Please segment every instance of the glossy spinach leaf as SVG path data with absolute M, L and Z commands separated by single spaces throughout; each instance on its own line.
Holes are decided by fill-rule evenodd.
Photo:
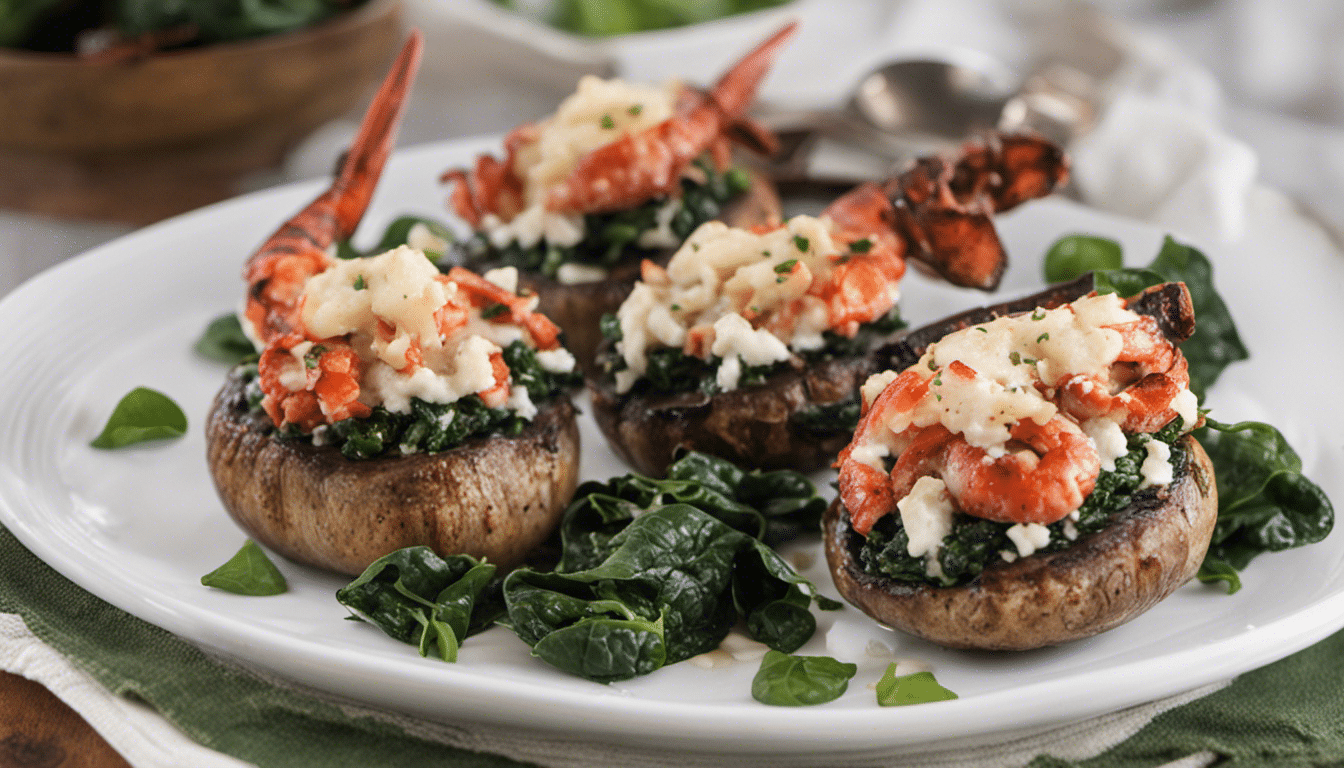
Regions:
M 891 663 L 876 686 L 876 696 L 879 706 L 901 706 L 938 701 L 957 699 L 958 695 L 939 684 L 932 673 L 927 671 L 900 676 L 896 676 L 897 663 Z
M 640 512 L 665 504 L 677 503 L 691 505 L 737 530 L 772 544 L 792 537 L 803 531 L 816 531 L 826 504 L 806 476 L 785 470 L 771 472 L 743 471 L 724 459 L 690 451 L 669 466 L 666 479 L 659 480 L 633 473 L 602 482 L 589 482 L 580 486 L 562 520 L 561 531 L 563 546 L 559 571 L 576 571 L 593 567 L 605 557 L 604 545 Z
M 467 555 L 457 555 L 442 559 L 428 547 L 419 546 L 397 550 L 375 561 L 357 578 L 337 592 L 337 599 L 358 617 L 375 625 L 391 637 L 417 646 L 424 657 L 433 649 L 445 661 L 455 661 L 458 649 L 466 637 L 490 625 L 502 612 L 495 575 L 495 566 Z
M 258 353 L 243 331 L 236 314 L 229 313 L 219 316 L 210 322 L 194 346 L 194 351 L 203 356 L 230 365 L 234 365 Z
M 692 506 L 684 504 L 662 505 L 641 513 L 618 531 L 610 523 L 624 520 L 628 509 L 615 502 L 582 506 L 583 515 L 609 527 L 589 529 L 584 541 L 596 550 L 567 557 L 566 564 L 598 562 L 588 568 L 544 573 L 522 568 L 505 579 L 504 592 L 510 624 L 537 656 L 560 668 L 604 683 L 629 678 L 716 648 L 741 615 L 755 639 L 777 648 L 796 649 L 814 634 L 815 621 L 808 610 L 813 588 L 762 542 Z M 601 647 L 602 642 L 616 643 L 619 647 Z
M 1222 582 L 1226 584 L 1227 594 L 1235 594 L 1241 587 L 1240 577 L 1237 570 L 1228 563 L 1212 555 L 1207 555 L 1202 562 L 1196 576 L 1201 583 L 1210 584 L 1217 582 Z
M 1052 283 L 1069 281 L 1077 278 L 1088 272 L 1120 269 L 1123 265 L 1123 255 L 1120 243 L 1107 238 L 1090 235 L 1076 234 L 1060 238 L 1047 251 L 1043 264 L 1045 280 Z
M 255 541 L 248 540 L 231 559 L 213 571 L 201 577 L 201 584 L 237 594 L 251 596 L 269 596 L 287 592 L 287 583 L 283 575 Z
M 1180 346 L 1189 364 L 1190 389 L 1202 400 L 1206 392 L 1229 364 L 1249 358 L 1249 353 L 1240 338 L 1228 308 L 1215 289 L 1212 266 L 1208 259 L 1198 250 L 1168 237 L 1153 262 L 1145 268 L 1102 271 L 1095 273 L 1095 285 L 1099 292 L 1113 291 L 1124 297 L 1132 296 L 1147 287 L 1163 282 L 1184 282 L 1190 292 L 1196 318 L 1195 333 Z
M 836 699 L 846 691 L 849 680 L 857 673 L 857 664 L 843 663 L 827 656 L 794 656 L 772 650 L 766 653 L 752 683 L 752 697 L 762 703 L 775 706 L 809 706 L 825 703 Z
M 1320 541 L 1332 530 L 1334 518 L 1332 505 L 1322 490 L 1302 474 L 1300 459 L 1278 430 L 1267 424 L 1251 421 L 1229 425 L 1205 418 L 1206 426 L 1194 432 L 1214 464 L 1219 496 L 1219 511 L 1205 572 L 1206 576 L 1216 573 L 1222 565 L 1241 570 L 1258 554 L 1292 548 Z
M 187 419 L 180 407 L 169 397 L 157 391 L 143 387 L 137 387 L 122 398 L 115 407 L 101 433 L 91 443 L 92 447 L 103 449 L 115 449 L 145 441 L 181 437 L 187 431 Z

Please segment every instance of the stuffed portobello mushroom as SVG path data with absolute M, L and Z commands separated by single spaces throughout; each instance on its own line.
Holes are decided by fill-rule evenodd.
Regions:
M 702 222 L 725 218 L 744 226 L 779 222 L 780 203 L 767 179 L 731 165 L 733 143 L 769 154 L 778 147 L 773 134 L 745 116 L 758 87 L 778 53 L 795 32 L 790 24 L 750 52 L 705 93 L 675 82 L 659 87 L 586 76 L 550 118 L 518 127 L 505 137 L 503 159 L 482 154 L 473 168 L 447 170 L 442 179 L 452 185 L 449 205 L 475 232 L 458 252 L 470 267 L 484 269 L 505 265 L 520 268 L 522 284 L 540 296 L 539 309 L 564 330 L 568 347 L 587 368 L 600 340 L 599 317 L 615 310 L 630 291 L 643 258 L 664 259 Z
M 664 267 L 646 260 L 638 283 L 616 313 L 605 320 L 600 375 L 588 377 L 596 420 L 619 454 L 641 472 L 658 475 L 682 448 L 715 454 L 743 466 L 809 471 L 827 466 L 848 441 L 859 413 L 858 387 L 878 369 L 876 351 L 899 336 L 903 327 L 897 305 L 907 258 L 915 259 L 955 284 L 989 290 L 997 286 L 1007 260 L 989 215 L 1050 192 L 1067 177 L 1067 163 L 1058 148 L 1032 136 L 993 136 L 967 145 L 956 159 L 927 158 L 884 186 L 864 184 L 834 202 L 818 217 L 799 215 L 778 226 L 743 229 L 712 221 L 699 227 Z
M 839 495 L 823 520 L 826 554 L 836 585 L 846 599 L 882 623 L 949 647 L 1018 651 L 1057 644 L 1104 632 L 1141 614 L 1194 576 L 1204 558 L 1217 518 L 1217 492 L 1210 458 L 1188 433 L 1202 421 L 1179 344 L 1193 333 L 1194 316 L 1188 291 L 1181 282 L 1158 285 L 1128 300 L 1092 292 L 1090 277 L 1018 303 L 964 314 L 913 333 L 893 347 L 892 370 L 873 376 L 863 387 L 863 417 L 839 461 Z
M 355 575 L 376 559 L 403 546 L 428 545 L 441 554 L 471 554 L 507 568 L 517 564 L 553 530 L 576 485 L 579 454 L 575 413 L 566 390 L 578 383 L 573 357 L 560 345 L 558 328 L 536 310 L 536 296 L 517 294 L 517 272 L 509 267 L 481 276 L 458 267 L 445 275 L 420 251 L 402 246 L 377 256 L 345 260 L 332 258 L 333 246 L 353 233 L 393 144 L 394 128 L 419 52 L 419 36 L 413 36 L 376 99 L 330 190 L 281 227 L 248 262 L 244 271 L 249 288 L 242 325 L 261 352 L 258 359 L 235 370 L 213 404 L 207 424 L 207 461 L 227 512 L 255 539 L 292 560 Z

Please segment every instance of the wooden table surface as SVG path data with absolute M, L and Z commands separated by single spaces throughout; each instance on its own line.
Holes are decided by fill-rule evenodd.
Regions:
M 131 768 L 129 764 L 73 710 L 39 683 L 8 672 L 0 672 L 0 768 Z

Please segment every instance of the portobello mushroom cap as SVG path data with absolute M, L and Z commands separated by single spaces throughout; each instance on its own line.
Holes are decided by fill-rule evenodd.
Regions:
M 518 564 L 554 530 L 577 485 L 579 440 L 574 407 L 566 396 L 545 403 L 519 436 L 494 435 L 474 438 L 441 453 L 348 460 L 336 448 L 277 438 L 266 415 L 249 411 L 241 372 L 235 368 L 212 404 L 206 430 L 208 464 L 222 503 L 237 523 L 260 543 L 294 561 L 355 576 L 376 559 L 399 548 L 425 544 L 442 555 L 465 553 L 486 559 L 505 570 Z
M 826 557 L 840 595 L 868 615 L 889 626 L 954 649 L 1025 650 L 1063 643 L 1107 631 L 1140 615 L 1194 576 L 1204 558 L 1217 517 L 1217 494 L 1212 464 L 1198 442 L 1188 435 L 1183 439 L 1186 458 L 1176 469 L 1172 483 L 1139 491 L 1105 529 L 1081 537 L 1065 549 L 988 565 L 972 582 L 958 587 L 940 587 L 902 582 L 864 572 L 857 557 L 865 539 L 852 530 L 848 509 L 836 498 L 823 519 Z
M 881 368 L 877 357 L 867 356 L 836 358 L 805 365 L 796 359 L 794 366 L 772 374 L 762 383 L 712 395 L 697 391 L 670 394 L 616 393 L 612 376 L 587 379 L 595 421 L 617 453 L 638 472 L 661 477 L 681 448 L 717 455 L 745 468 L 788 469 L 805 472 L 827 467 L 853 436 L 850 429 L 818 430 L 806 426 L 796 417 L 814 406 L 832 405 L 856 398 L 860 385 Z
M 951 648 L 996 650 L 1024 650 L 1067 642 L 1109 630 L 1146 611 L 1192 577 L 1203 561 L 1217 517 L 1217 494 L 1212 463 L 1198 442 L 1188 435 L 1183 440 L 1185 460 L 1174 469 L 1172 483 L 1139 491 L 1105 529 L 1081 537 L 1065 549 L 988 565 L 971 583 L 953 588 L 911 584 L 866 573 L 857 560 L 865 538 L 852 530 L 848 509 L 837 498 L 822 520 L 826 554 L 836 587 L 847 600 L 882 623 Z M 927 346 L 952 332 L 1006 315 L 1062 306 L 1094 290 L 1094 276 L 1090 273 L 1022 299 L 964 312 L 912 331 L 883 350 L 891 369 L 904 370 L 919 360 Z M 1194 333 L 1194 314 L 1189 292 L 1182 283 L 1166 283 L 1149 288 L 1127 301 L 1130 310 L 1153 317 L 1162 333 L 1177 345 Z

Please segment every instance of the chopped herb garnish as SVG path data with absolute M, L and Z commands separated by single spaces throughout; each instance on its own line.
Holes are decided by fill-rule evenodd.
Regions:
M 499 316 L 509 311 L 509 309 L 505 304 L 499 303 L 495 303 L 486 307 L 481 310 L 481 317 L 488 320 Z
M 1011 351 L 1009 355 L 1010 362 L 1014 365 L 1019 365 L 1022 361 L 1020 354 L 1016 351 Z
M 287 589 L 287 583 L 283 575 L 265 553 L 255 542 L 248 540 L 228 562 L 199 579 L 202 585 L 245 596 L 269 596 L 284 593 Z
M 772 253 L 768 250 L 762 250 L 762 255 L 766 257 L 770 257 Z
M 356 290 L 364 290 L 368 287 L 362 274 L 358 275 L 353 284 L 353 288 Z
M 1036 365 L 1037 360 L 1029 358 L 1023 358 L 1022 362 L 1029 365 Z
M 671 311 L 681 311 L 681 306 L 675 303 L 670 306 Z
M 791 259 L 774 266 L 774 272 L 781 274 L 790 274 L 798 263 L 798 259 Z
M 1037 337 L 1036 342 L 1039 343 L 1050 338 L 1048 332 L 1046 332 Z
M 868 238 L 863 238 L 850 243 L 850 250 L 855 253 L 864 254 L 869 252 L 872 246 L 872 241 Z
M 1046 317 L 1046 313 L 1044 309 L 1039 308 L 1034 310 L 1030 318 L 1034 321 L 1038 321 L 1042 320 Z
M 927 365 L 929 370 L 936 371 L 937 367 L 933 359 L 930 359 Z
M 304 364 L 307 369 L 314 369 L 318 367 L 322 355 L 327 351 L 325 346 L 319 344 L 312 347 L 304 356 Z
M 602 116 L 600 124 L 603 129 L 615 129 L 615 122 L 611 115 L 607 114 Z
M 976 329 L 977 330 L 983 333 L 988 333 L 988 329 L 982 326 L 977 326 Z
M 933 378 L 932 384 L 935 386 L 942 386 L 941 375 L 939 374 Z
M 793 239 L 794 244 L 797 250 L 804 252 L 808 251 L 810 247 L 810 242 L 807 238 L 797 235 L 795 235 Z
M 632 116 L 638 116 L 642 113 L 643 105 L 641 104 L 634 104 L 627 109 L 627 113 Z

